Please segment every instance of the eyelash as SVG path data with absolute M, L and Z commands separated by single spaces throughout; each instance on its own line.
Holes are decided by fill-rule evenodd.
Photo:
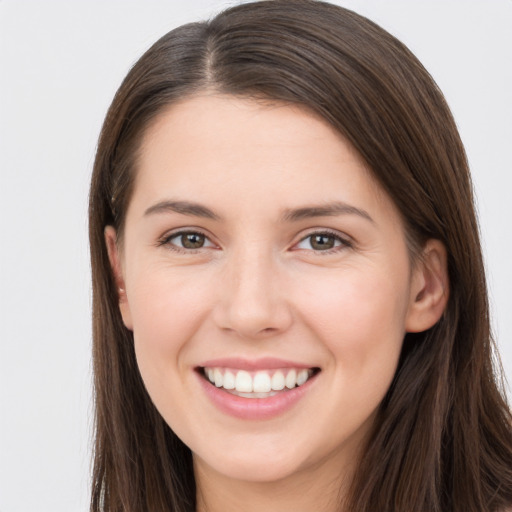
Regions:
M 293 249 L 296 250 L 311 250 L 314 254 L 325 255 L 336 253 L 344 249 L 353 247 L 353 243 L 349 240 L 341 236 L 337 232 L 326 229 L 316 231 L 312 231 L 298 241 L 293 247 L 315 236 L 325 236 L 335 238 L 335 243 L 339 241 L 339 245 L 332 248 L 323 250 L 305 249 Z M 195 249 L 185 248 L 174 244 L 170 240 L 186 235 L 197 235 L 203 237 L 211 243 L 214 244 L 210 240 L 207 235 L 200 231 L 191 229 L 193 230 L 183 230 L 175 232 L 165 236 L 158 241 L 157 247 L 166 246 L 173 251 L 182 254 L 195 254 L 206 247 L 202 247 Z
M 339 241 L 339 245 L 329 249 L 322 250 L 318 250 L 310 249 L 314 254 L 322 256 L 337 253 L 345 249 L 353 247 L 353 243 L 347 238 L 341 236 L 338 232 L 327 229 L 323 229 L 321 230 L 313 231 L 302 237 L 296 245 L 301 243 L 308 239 L 310 239 L 315 236 L 324 236 L 331 237 L 335 239 L 335 243 Z M 297 250 L 302 250 L 302 249 L 296 249 Z M 307 249 L 303 249 L 304 250 L 309 250 Z
M 166 235 L 158 241 L 158 246 L 167 246 L 171 250 L 178 253 L 183 254 L 195 254 L 205 247 L 202 247 L 195 249 L 186 248 L 178 246 L 172 243 L 171 244 L 171 240 L 186 235 L 197 235 L 203 237 L 207 240 L 211 242 L 208 236 L 202 232 L 197 230 L 189 229 L 191 230 L 182 230 Z

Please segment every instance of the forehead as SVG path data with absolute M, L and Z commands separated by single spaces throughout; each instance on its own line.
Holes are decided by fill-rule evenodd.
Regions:
M 329 145 L 332 153 L 336 145 L 345 155 L 363 164 L 362 158 L 346 139 L 321 117 L 305 106 L 261 99 L 256 99 L 211 93 L 189 97 L 164 109 L 149 126 L 145 131 L 141 146 L 143 156 L 153 149 L 156 143 L 165 137 L 167 145 L 178 146 L 185 138 L 189 144 L 200 141 L 201 147 L 196 148 L 196 156 L 203 155 L 214 145 L 217 151 L 223 146 L 231 148 L 245 148 L 250 153 L 254 148 L 265 149 L 300 147 L 302 151 L 317 149 L 319 144 Z M 180 153 L 189 149 L 188 144 L 180 147 Z
M 264 102 L 212 94 L 188 98 L 171 106 L 160 114 L 146 130 L 138 157 L 133 201 L 145 204 L 161 196 L 182 196 L 199 201 L 223 203 L 227 198 L 241 209 L 256 198 L 259 206 L 273 207 L 284 202 L 290 207 L 313 201 L 345 200 L 356 194 L 361 201 L 381 203 L 385 195 L 357 151 L 328 123 L 307 109 L 299 106 Z

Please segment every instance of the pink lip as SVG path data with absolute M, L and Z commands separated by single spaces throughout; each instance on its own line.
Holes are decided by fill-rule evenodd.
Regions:
M 280 392 L 273 396 L 266 398 L 247 398 L 236 396 L 221 388 L 218 388 L 212 384 L 203 376 L 201 370 L 196 373 L 202 388 L 205 393 L 215 406 L 221 411 L 231 416 L 246 420 L 265 420 L 270 419 L 286 412 L 299 402 L 315 384 L 318 374 L 314 375 L 304 384 L 291 390 Z M 240 368 L 240 366 L 233 364 L 233 360 L 229 360 L 229 364 L 218 364 L 222 360 L 217 360 L 213 366 L 221 367 L 222 366 Z M 283 369 L 283 361 L 281 361 L 278 367 Z M 296 367 L 301 367 L 308 368 L 307 366 L 297 365 Z
M 215 367 L 224 368 L 231 368 L 249 371 L 254 371 L 268 369 L 277 369 L 290 368 L 307 369 L 313 366 L 281 359 L 268 357 L 252 360 L 241 358 L 235 358 L 222 358 L 205 361 L 198 366 L 203 367 L 207 367 L 211 368 Z

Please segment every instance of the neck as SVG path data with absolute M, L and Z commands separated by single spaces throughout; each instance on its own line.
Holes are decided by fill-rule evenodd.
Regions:
M 242 510 L 246 512 L 282 512 L 288 510 L 292 510 L 296 512 L 309 512 L 313 510 L 325 512 L 339 512 L 344 510 L 343 503 L 347 488 L 352 476 L 352 472 L 345 469 L 341 474 L 339 467 L 322 466 L 307 469 L 276 481 L 253 481 L 239 480 L 228 477 L 216 471 L 204 462 L 194 459 L 194 465 L 197 493 L 197 512 L 238 512 Z

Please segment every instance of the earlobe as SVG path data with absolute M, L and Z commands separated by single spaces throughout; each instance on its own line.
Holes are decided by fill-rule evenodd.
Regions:
M 439 240 L 431 239 L 426 243 L 421 256 L 414 269 L 411 284 L 411 290 L 409 306 L 405 327 L 407 332 L 422 332 L 432 327 L 441 317 L 447 305 L 449 294 L 449 285 L 446 248 Z
M 111 267 L 116 285 L 119 301 L 119 306 L 122 318 L 125 325 L 128 329 L 133 330 L 130 310 L 127 297 L 125 283 L 121 261 L 120 253 L 117 241 L 117 233 L 113 226 L 106 226 L 104 232 L 106 246 Z

